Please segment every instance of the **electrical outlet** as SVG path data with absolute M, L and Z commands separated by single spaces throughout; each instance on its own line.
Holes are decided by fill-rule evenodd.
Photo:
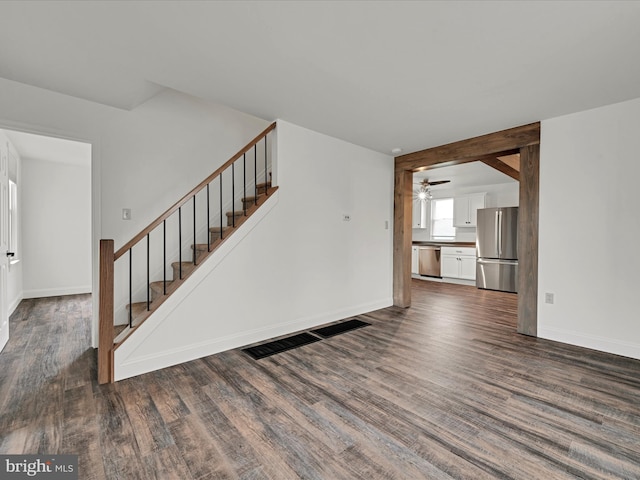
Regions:
M 122 219 L 125 220 L 131 220 L 131 209 L 129 208 L 123 208 L 122 211 Z
M 548 304 L 554 304 L 554 294 L 552 293 L 545 293 L 545 303 Z
M 351 219 L 349 214 L 343 214 L 343 221 L 350 221 L 350 219 Z

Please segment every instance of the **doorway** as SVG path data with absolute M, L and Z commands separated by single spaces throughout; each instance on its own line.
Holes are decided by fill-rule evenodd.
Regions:
M 478 161 L 491 162 L 498 158 L 520 153 L 520 181 L 518 233 L 519 272 L 518 287 L 518 332 L 523 334 L 537 336 L 538 213 L 540 122 L 449 144 L 397 157 L 395 161 L 394 205 L 394 305 L 408 308 L 411 304 L 412 185 L 414 172 L 437 166 L 445 166 Z
M 10 166 L 9 231 L 11 256 L 7 271 L 7 280 L 2 286 L 2 295 L 7 294 L 7 301 L 2 303 L 2 315 L 9 315 L 23 299 L 87 293 L 92 292 L 92 167 L 91 144 L 16 130 L 0 129 L 0 136 L 13 161 Z

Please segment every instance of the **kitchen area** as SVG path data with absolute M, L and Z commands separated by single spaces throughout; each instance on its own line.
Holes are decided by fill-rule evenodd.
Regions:
M 516 293 L 517 277 L 517 225 L 519 182 L 513 177 L 480 162 L 462 164 L 414 173 L 412 233 L 412 277 L 421 280 L 453 283 Z M 511 159 L 514 166 L 519 167 L 519 159 Z

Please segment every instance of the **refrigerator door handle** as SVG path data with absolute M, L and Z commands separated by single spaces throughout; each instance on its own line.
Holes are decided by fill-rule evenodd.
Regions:
M 498 241 L 498 256 L 502 258 L 502 245 L 503 241 L 502 237 L 503 235 L 502 210 L 499 210 L 498 213 L 499 234 Z
M 514 265 L 518 265 L 518 260 L 500 260 L 480 259 L 481 258 L 477 259 L 477 264 L 497 264 Z
M 500 211 L 496 209 L 495 216 L 495 220 L 494 224 L 496 245 L 496 250 L 497 256 L 500 256 L 500 229 L 499 224 L 500 226 L 499 217 Z

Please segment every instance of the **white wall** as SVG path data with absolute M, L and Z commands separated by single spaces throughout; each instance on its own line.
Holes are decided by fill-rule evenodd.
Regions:
M 638 133 L 640 129 L 640 99 L 548 120 L 542 122 L 540 180 L 540 207 L 538 333 L 541 337 L 640 359 L 640 250 L 637 245 L 640 234 L 640 204 L 637 187 L 640 171 L 638 156 Z M 544 304 L 545 292 L 555 294 L 555 304 Z
M 392 305 L 392 274 L 393 158 L 279 120 L 277 132 L 278 145 L 276 178 L 280 189 L 264 218 L 255 221 L 250 235 L 229 249 L 229 254 L 218 263 L 209 261 L 196 272 L 200 288 L 191 292 L 182 302 L 170 298 L 153 317 L 139 328 L 131 339 L 115 351 L 116 377 L 122 378 L 183 361 Z M 343 213 L 352 216 L 349 222 L 343 221 Z
M 92 144 L 93 262 L 97 265 L 97 247 L 99 238 L 113 238 L 117 249 L 225 161 L 268 125 L 267 121 L 218 105 L 207 103 L 172 90 L 166 90 L 131 111 L 113 108 L 0 78 L 0 127 L 84 141 Z M 121 211 L 123 207 L 132 208 L 132 221 L 121 221 Z M 98 291 L 97 266 L 93 276 L 93 291 Z M 97 307 L 97 294 L 94 298 L 94 312 Z M 97 339 L 94 329 L 94 346 Z
M 88 158 L 86 165 L 75 165 L 56 162 L 22 158 L 22 205 L 21 216 L 23 243 L 22 257 L 24 298 L 31 298 L 91 292 L 91 169 Z

